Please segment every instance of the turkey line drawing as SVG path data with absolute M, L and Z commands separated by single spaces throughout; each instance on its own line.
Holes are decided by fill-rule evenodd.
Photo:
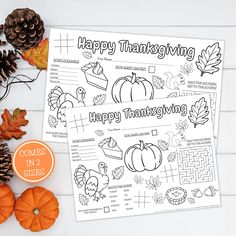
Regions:
M 107 166 L 104 162 L 100 162 L 98 165 L 98 171 L 96 171 L 92 169 L 88 169 L 83 165 L 79 165 L 74 174 L 74 178 L 76 185 L 80 188 L 84 187 L 84 190 L 85 194 L 89 196 L 94 198 L 93 201 L 99 201 L 97 200 L 102 199 L 106 196 L 101 192 L 108 186 L 109 182 L 109 178 L 107 174 Z
M 72 108 L 81 105 L 85 106 L 85 105 L 84 101 L 86 92 L 83 87 L 78 87 L 76 90 L 76 97 L 69 93 L 63 92 L 62 88 L 60 86 L 56 86 L 55 88 L 51 90 L 48 96 L 48 104 L 50 108 L 50 110 L 54 111 L 55 109 L 57 112 L 57 119 L 60 120 L 66 127 L 65 109 L 68 108 Z

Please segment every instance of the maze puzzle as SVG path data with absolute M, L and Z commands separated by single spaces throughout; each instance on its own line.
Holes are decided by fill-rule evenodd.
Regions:
M 194 183 L 209 182 L 214 180 L 215 178 L 214 162 L 213 157 L 212 150 L 211 146 L 206 145 L 208 146 L 204 146 L 189 148 L 180 148 L 177 152 L 179 171 L 180 184 L 189 184 Z

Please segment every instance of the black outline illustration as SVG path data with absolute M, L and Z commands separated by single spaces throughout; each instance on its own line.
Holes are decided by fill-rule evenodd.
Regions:
M 146 188 L 154 190 L 156 190 L 161 186 L 162 182 L 161 183 L 160 179 L 158 175 L 156 177 L 150 176 L 149 180 L 145 180 L 146 186 Z
M 79 118 L 74 114 L 73 120 L 67 122 L 75 124 L 73 125 L 75 126 L 71 126 L 70 129 L 76 129 L 77 135 L 79 132 L 80 131 L 85 132 L 85 127 L 89 125 L 87 122 L 88 118 L 83 118 L 82 114 L 80 112 L 79 117 Z
M 155 204 L 164 204 L 164 202 L 165 198 L 164 198 L 162 193 L 158 194 L 158 192 L 155 192 L 153 196 L 152 197 L 153 200 Z
M 97 201 L 102 198 L 102 199 L 106 196 L 101 192 L 108 186 L 109 182 L 109 178 L 107 174 L 107 165 L 103 162 L 99 162 L 98 165 L 98 170 L 100 171 L 96 171 L 92 169 L 88 169 L 83 165 L 79 165 L 74 174 L 74 180 L 79 189 L 80 188 L 84 186 L 84 193 L 90 197 L 94 197 L 94 200 Z
M 207 187 L 204 191 L 203 194 L 208 197 L 214 197 L 218 191 L 215 187 L 211 185 L 212 186 Z
M 165 84 L 165 82 L 161 77 L 157 76 L 152 76 L 152 80 L 153 86 L 157 89 L 163 89 Z
M 184 85 L 185 83 L 185 79 L 183 75 L 181 74 L 179 74 L 175 76 L 170 72 L 165 72 L 164 75 L 166 75 L 167 79 L 166 80 L 166 86 L 168 89 L 175 90 L 179 90 L 179 86 Z
M 185 64 L 180 66 L 180 72 L 187 75 L 187 76 L 193 72 L 194 71 L 192 62 L 191 64 L 185 63 Z
M 171 131 L 167 131 L 169 132 L 166 132 L 167 137 L 168 135 L 168 140 L 169 146 L 173 147 L 177 147 L 182 146 L 182 142 L 186 141 L 186 138 L 183 132 L 178 132 L 175 134 Z
M 176 168 L 172 168 L 171 162 L 170 164 L 169 162 L 169 167 L 166 167 L 166 165 L 164 165 L 164 170 L 160 171 L 161 178 L 166 180 L 167 183 L 171 182 L 169 181 L 175 182 L 175 177 L 179 176 L 178 171 L 178 169 Z
M 116 167 L 112 172 L 113 181 L 114 180 L 119 180 L 123 177 L 124 173 L 124 166 L 118 166 L 120 167 Z
M 201 53 L 202 54 L 198 56 L 198 61 L 196 61 L 196 65 L 198 69 L 201 73 L 201 77 L 202 76 L 206 73 L 211 74 L 213 74 L 220 70 L 219 69 L 218 65 L 221 63 L 221 49 L 218 42 L 208 46 L 207 48 L 202 50 Z
M 75 45 L 70 45 L 69 43 L 74 41 L 74 39 L 70 39 L 68 35 L 68 32 L 65 36 L 65 38 L 63 38 L 61 33 L 60 32 L 59 39 L 54 39 L 54 43 L 59 42 L 59 45 L 54 44 L 54 48 L 58 48 L 60 49 L 60 53 L 63 53 L 64 52 L 63 49 L 67 49 L 66 50 L 67 55 L 69 52 L 69 48 L 73 48 L 74 46 Z
M 174 205 L 178 205 L 183 204 L 186 200 L 187 195 L 187 191 L 184 189 L 180 187 L 174 187 L 169 189 L 168 189 L 165 195 L 166 198 L 170 204 Z
M 168 162 L 174 162 L 176 159 L 177 155 L 175 151 L 174 151 L 170 153 L 169 153 L 167 157 Z
M 191 190 L 192 194 L 195 198 L 202 198 L 203 196 L 203 194 L 201 190 L 199 189 L 201 188 L 198 188 Z
M 84 58 L 89 59 L 93 58 L 92 57 L 92 52 L 88 51 L 83 51 L 82 54 L 84 57 Z
M 116 141 L 111 137 L 107 138 L 106 138 L 101 141 L 100 142 L 98 145 L 102 150 L 103 152 L 106 157 L 114 159 L 121 160 L 123 159 L 123 153 L 122 149 L 118 146 Z
M 179 121 L 178 123 L 175 123 L 176 127 L 177 130 L 181 132 L 185 132 L 186 128 L 187 130 L 189 126 L 187 123 L 187 120 L 185 119 L 184 121 L 180 120 Z
M 180 148 L 176 150 L 178 163 L 179 173 L 179 181 L 181 185 L 188 184 L 198 183 L 202 183 L 214 181 L 216 177 L 214 159 L 212 147 L 211 145 L 203 145 L 205 146 L 200 146 Z
M 191 197 L 190 197 L 186 199 L 188 200 L 187 201 L 191 204 L 195 204 L 195 199 Z
M 58 124 L 58 119 L 52 115 L 49 115 L 48 118 L 48 123 L 51 128 L 56 128 Z
M 76 97 L 74 96 L 70 93 L 65 93 L 60 86 L 56 86 L 49 92 L 48 97 L 48 104 L 50 108 L 51 111 L 57 110 L 57 119 L 65 125 L 63 126 L 66 126 L 65 109 L 67 108 L 71 108 L 79 106 L 79 104 L 85 105 L 84 101 L 86 92 L 83 87 L 78 87 L 76 90 Z
M 137 185 L 140 184 L 140 185 L 143 184 L 144 178 L 141 177 L 143 176 L 138 175 L 140 176 L 136 175 L 135 176 L 133 179 L 136 185 L 137 183 Z
M 82 72 L 84 72 L 85 77 L 88 84 L 99 89 L 106 91 L 107 89 L 108 84 L 108 80 L 103 71 L 103 67 L 101 66 L 99 62 L 91 62 L 85 65 L 81 68 Z
M 169 146 L 169 143 L 163 140 L 157 140 L 158 147 L 163 151 L 164 151 L 168 150 Z
M 161 149 L 157 146 L 151 143 L 144 143 L 141 139 L 139 144 L 135 144 L 131 146 L 127 149 L 125 153 L 124 160 L 126 167 L 132 172 L 136 172 L 151 171 L 155 170 L 161 166 L 163 157 Z M 147 154 L 147 150 L 150 150 L 150 154 L 147 156 L 149 157 L 143 156 L 143 151 L 144 149 Z M 141 160 L 137 161 L 137 158 Z M 150 161 L 154 163 L 150 164 Z M 140 166 L 140 163 L 142 163 L 142 166 Z M 136 161 L 138 164 L 136 166 Z M 157 157 L 156 155 L 158 155 L 158 159 Z M 149 162 L 148 166 L 147 162 Z M 152 166 L 151 168 L 149 167 Z
M 172 92 L 168 94 L 167 97 L 168 98 L 174 97 L 178 97 L 179 95 L 179 93 L 177 92 Z
M 101 136 L 100 137 L 104 135 L 104 134 L 103 130 L 96 130 L 95 133 L 97 136 Z
M 196 128 L 199 124 L 203 125 L 210 119 L 206 117 L 209 115 L 209 110 L 206 102 L 204 97 L 203 96 L 200 100 L 196 101 L 194 105 L 191 106 L 191 111 L 190 109 L 188 118 L 190 121 L 190 122 L 194 124 L 194 128 Z
M 154 97 L 154 89 L 152 83 L 143 77 L 136 76 L 136 73 L 132 72 L 132 76 L 126 76 L 118 78 L 114 83 L 111 90 L 111 94 L 113 99 L 115 103 L 119 103 L 140 100 L 152 100 Z M 140 90 L 138 89 L 136 94 L 136 98 L 134 98 L 134 94 L 135 88 L 134 90 L 134 85 L 137 85 L 142 87 L 145 93 L 144 92 L 144 97 L 140 96 L 143 94 L 140 94 Z M 122 89 L 124 89 L 126 82 L 130 87 L 130 92 L 126 92 L 125 95 L 129 97 L 126 98 L 122 97 L 124 94 L 121 93 Z M 148 89 L 152 89 L 149 93 Z M 146 88 L 148 84 L 149 88 Z
M 152 202 L 149 201 L 147 200 L 151 198 L 151 196 L 146 195 L 146 191 L 143 192 L 143 194 L 141 194 L 140 190 L 137 195 L 134 195 L 134 203 L 137 204 L 138 204 L 138 208 L 142 208 L 140 207 L 146 208 L 146 205 Z
M 105 103 L 106 99 L 106 94 L 98 94 L 100 95 L 96 95 L 93 99 L 93 105 L 101 105 Z
M 86 206 L 87 206 L 89 202 L 89 198 L 86 196 L 82 194 L 79 194 L 79 198 L 78 198 L 81 205 Z

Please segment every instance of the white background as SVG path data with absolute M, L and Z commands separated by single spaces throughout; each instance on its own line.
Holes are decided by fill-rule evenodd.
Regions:
M 121 0 L 117 1 L 105 0 L 1 0 L 1 7 L 0 22 L 4 22 L 4 18 L 15 8 L 27 6 L 35 10 L 40 14 L 44 21 L 48 32 L 49 27 L 55 27 L 133 33 L 172 36 L 178 36 L 225 40 L 225 58 L 223 78 L 219 134 L 219 143 L 217 153 L 219 173 L 222 197 L 222 208 L 179 212 L 94 221 L 79 223 L 75 221 L 75 217 L 68 151 L 67 144 L 50 143 L 55 153 L 56 159 L 55 169 L 51 177 L 41 184 L 53 191 L 58 197 L 60 205 L 60 215 L 55 225 L 50 229 L 35 235 L 60 236 L 72 236 L 76 235 L 91 236 L 150 235 L 173 236 L 208 235 L 221 236 L 236 235 L 235 213 L 236 209 L 236 99 L 235 91 L 236 87 L 236 61 L 234 55 L 236 51 L 236 2 L 232 0 L 200 0 L 196 1 L 192 0 Z M 22 141 L 30 139 L 41 139 L 43 118 L 44 94 L 46 72 L 43 72 L 38 80 L 32 86 L 32 92 L 23 85 L 18 85 L 12 88 L 10 96 L 4 102 L 0 103 L 0 111 L 5 108 L 14 109 L 18 107 L 27 109 L 30 122 L 27 128 L 28 134 L 19 141 L 10 141 L 10 147 L 12 151 Z M 10 236 L 33 235 L 33 233 L 26 231 L 20 227 L 13 216 L 4 224 L 0 226 L 0 234 Z M 10 184 L 16 195 L 31 186 L 15 178 Z M 25 63 L 20 63 L 18 72 L 34 77 L 38 72 Z

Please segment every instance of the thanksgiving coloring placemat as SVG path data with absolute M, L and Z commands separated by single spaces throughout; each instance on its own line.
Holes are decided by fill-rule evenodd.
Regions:
M 67 109 L 66 115 L 73 185 L 77 220 L 82 221 L 96 219 L 153 213 L 165 211 L 188 209 L 220 205 L 220 196 L 211 117 L 210 110 L 211 99 L 206 95 L 195 95 L 190 98 L 186 96 L 171 98 L 158 99 L 147 102 L 143 101 L 104 105 L 73 108 Z
M 210 105 L 214 126 L 214 135 L 217 136 L 221 83 L 224 44 L 222 41 L 167 37 L 123 34 L 72 30 L 52 29 L 50 35 L 49 55 L 47 81 L 45 99 L 43 140 L 49 141 L 66 142 L 67 138 L 65 113 L 65 108 L 78 107 L 82 107 L 90 105 L 100 105 L 106 103 L 117 103 L 141 100 L 151 100 L 155 98 L 176 97 L 184 95 L 205 94 L 209 94 L 210 98 Z

